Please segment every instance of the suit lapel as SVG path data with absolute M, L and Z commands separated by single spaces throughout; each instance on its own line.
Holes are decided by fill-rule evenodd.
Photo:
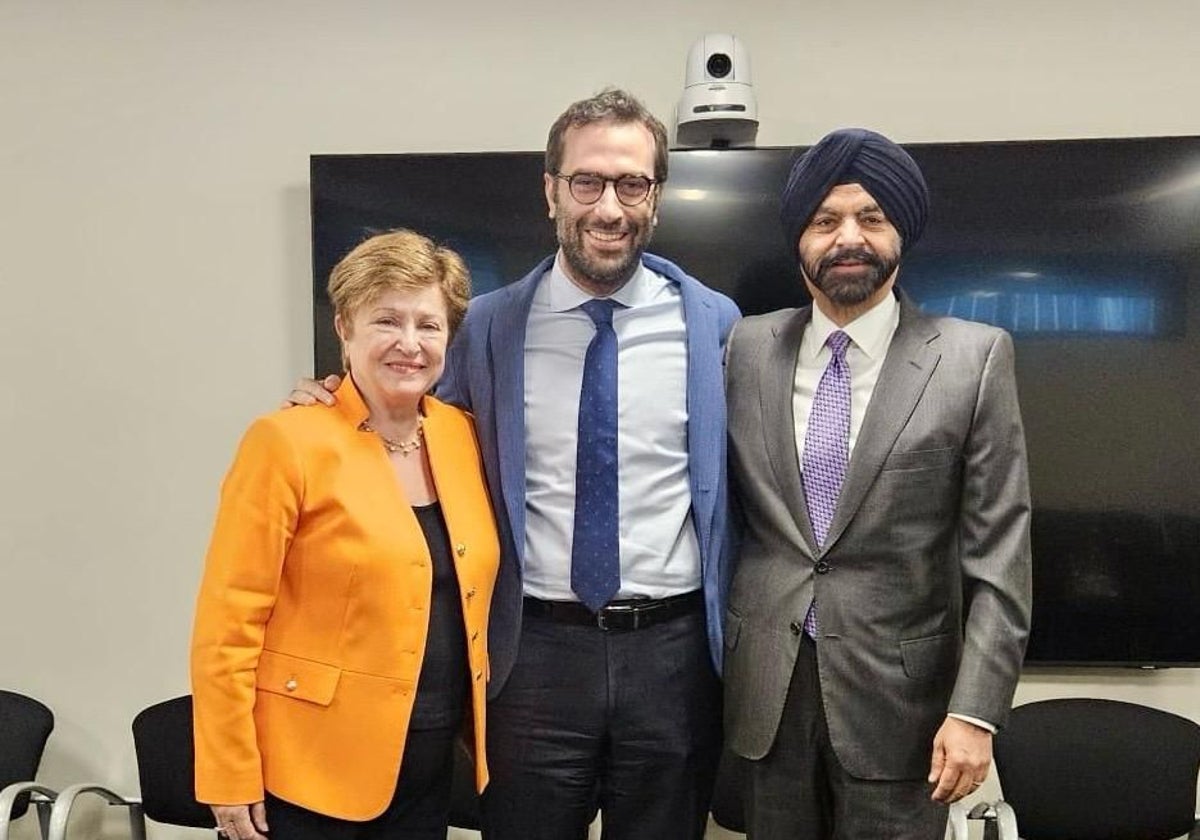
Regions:
M 664 274 L 679 284 L 686 327 L 685 333 L 687 364 L 686 399 L 687 411 L 688 469 L 695 523 L 700 535 L 702 545 L 706 545 L 711 532 L 715 501 L 713 490 L 718 482 L 719 459 L 712 457 L 711 447 L 724 437 L 724 404 L 714 404 L 712 394 L 722 393 L 719 324 L 716 310 L 707 298 L 697 294 L 692 286 L 669 273 Z
M 891 451 L 901 431 L 907 423 L 940 359 L 940 353 L 931 346 L 938 332 L 905 295 L 900 294 L 900 320 L 888 350 L 857 439 L 827 539 L 827 545 L 832 545 L 853 519 Z
M 524 564 L 526 482 L 525 478 L 526 428 L 524 409 L 524 352 L 526 329 L 533 297 L 541 278 L 554 258 L 548 258 L 522 280 L 507 288 L 509 293 L 497 307 L 489 328 L 489 356 L 491 360 L 499 468 L 502 494 L 518 555 Z
M 766 449 L 782 495 L 810 553 L 815 554 L 813 547 L 817 546 L 805 501 L 796 440 L 793 401 L 795 374 L 801 338 L 811 316 L 811 308 L 797 310 L 795 316 L 774 328 L 774 340 L 759 371 L 761 410 Z

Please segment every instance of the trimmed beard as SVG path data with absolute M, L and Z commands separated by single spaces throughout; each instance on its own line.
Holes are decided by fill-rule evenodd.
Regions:
M 801 274 L 835 304 L 844 307 L 855 306 L 867 300 L 882 287 L 897 269 L 899 262 L 899 253 L 892 254 L 884 258 L 867 248 L 849 248 L 830 252 L 814 265 L 801 263 Z M 852 275 L 846 274 L 833 278 L 831 269 L 843 259 L 867 264 L 861 271 Z
M 629 236 L 628 249 L 624 257 L 616 260 L 597 260 L 589 255 L 583 240 L 585 227 L 603 230 L 603 226 L 585 223 L 582 218 L 570 219 L 564 212 L 556 212 L 556 235 L 565 260 L 572 273 L 598 291 L 613 292 L 622 287 L 634 274 L 651 239 L 653 226 L 648 218 L 644 226 L 626 221 L 610 228 L 618 231 L 623 223 L 628 228 Z

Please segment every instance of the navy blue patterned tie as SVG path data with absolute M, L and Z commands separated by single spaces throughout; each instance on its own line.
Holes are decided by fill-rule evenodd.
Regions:
M 581 306 L 595 324 L 596 332 L 587 348 L 579 403 L 574 528 L 571 567 L 571 587 L 582 603 L 594 612 L 605 606 L 616 594 L 620 586 L 619 551 L 619 506 L 617 472 L 617 339 L 612 326 L 613 300 L 594 299 Z
M 826 342 L 833 353 L 815 391 L 805 439 L 802 461 L 802 476 L 806 502 L 817 541 L 823 546 L 834 515 L 848 463 L 851 397 L 851 380 L 846 354 L 851 340 L 847 334 L 839 330 L 830 334 Z M 810 637 L 817 637 L 817 612 L 815 600 L 804 619 L 804 630 Z

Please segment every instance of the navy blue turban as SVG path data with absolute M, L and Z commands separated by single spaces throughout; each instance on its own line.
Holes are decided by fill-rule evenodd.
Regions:
M 899 233 L 905 250 L 919 239 L 927 219 L 929 199 L 926 183 L 915 161 L 898 145 L 879 134 L 865 129 L 840 129 L 829 134 L 795 160 L 781 196 L 781 218 L 790 248 L 794 249 L 801 233 L 830 190 L 837 185 L 859 183 L 875 200 Z

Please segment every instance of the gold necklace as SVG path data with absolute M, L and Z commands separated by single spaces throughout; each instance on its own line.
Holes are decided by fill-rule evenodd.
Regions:
M 364 431 L 371 432 L 378 436 L 388 453 L 399 453 L 405 457 L 421 448 L 423 444 L 423 417 L 418 415 L 417 427 L 412 439 L 405 441 L 397 441 L 387 437 L 370 425 L 369 421 L 364 420 L 359 428 Z

